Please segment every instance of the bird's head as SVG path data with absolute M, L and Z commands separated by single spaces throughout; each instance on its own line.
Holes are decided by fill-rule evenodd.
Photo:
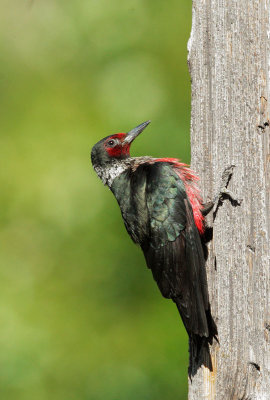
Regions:
M 136 127 L 130 131 L 126 133 L 119 133 L 108 136 L 96 143 L 92 149 L 91 153 L 91 157 L 92 163 L 94 167 L 105 167 L 113 161 L 116 160 L 122 160 L 130 157 L 130 148 L 131 144 L 136 137 L 143 131 L 150 122 L 151 121 L 146 121 Z

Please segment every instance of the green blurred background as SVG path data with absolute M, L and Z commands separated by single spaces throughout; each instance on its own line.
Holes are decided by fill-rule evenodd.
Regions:
M 186 49 L 191 23 L 191 0 L 79 0 L 0 0 L 0 103 L 1 137 L 0 142 L 1 178 L 0 284 L 0 399 L 29 400 L 89 400 L 181 400 L 187 398 L 187 376 L 188 356 L 187 337 L 174 304 L 162 298 L 138 248 L 133 244 L 125 231 L 115 199 L 96 176 L 90 164 L 89 152 L 95 142 L 112 133 L 126 131 L 149 118 L 153 122 L 133 145 L 132 155 L 172 156 L 189 163 L 190 82 L 186 60 Z

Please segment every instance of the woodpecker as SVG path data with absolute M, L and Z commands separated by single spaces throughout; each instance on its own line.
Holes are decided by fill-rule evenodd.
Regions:
M 91 154 L 92 164 L 98 176 L 112 191 L 119 205 L 126 229 L 133 241 L 140 246 L 144 254 L 147 266 L 151 269 L 153 276 L 163 296 L 172 300 L 176 305 L 190 339 L 190 358 L 198 362 L 201 350 L 205 348 L 209 350 L 208 346 L 217 335 L 217 328 L 211 314 L 208 293 L 205 265 L 205 257 L 202 239 L 204 234 L 205 226 L 202 201 L 197 183 L 199 179 L 192 170 L 185 164 L 174 158 L 130 157 L 130 150 L 131 143 L 148 125 L 150 121 L 146 121 L 127 133 L 118 133 L 106 137 L 94 145 Z M 208 368 L 212 369 L 211 359 L 202 361 Z

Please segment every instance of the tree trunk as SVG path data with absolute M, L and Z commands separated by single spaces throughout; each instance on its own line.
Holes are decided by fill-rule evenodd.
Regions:
M 228 188 L 243 200 L 240 206 L 234 206 L 228 199 L 218 209 L 214 219 L 212 212 L 207 219 L 209 225 L 213 226 L 213 238 L 209 245 L 207 267 L 209 291 L 212 313 L 217 324 L 219 343 L 214 343 L 211 349 L 213 372 L 202 366 L 189 383 L 189 400 L 207 399 L 224 400 L 230 399 L 257 400 L 270 399 L 270 243 L 270 122 L 269 118 L 270 86 L 270 0 L 207 0 L 193 0 L 193 19 L 191 35 L 188 46 L 190 72 L 192 80 L 192 100 L 191 133 L 192 167 L 200 176 L 202 192 L 205 202 L 213 197 L 218 191 L 223 170 L 234 163 L 235 169 Z

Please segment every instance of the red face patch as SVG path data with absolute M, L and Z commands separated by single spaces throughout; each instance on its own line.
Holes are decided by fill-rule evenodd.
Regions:
M 119 133 L 111 136 L 105 141 L 104 146 L 107 153 L 111 158 L 120 158 L 124 156 L 129 156 L 129 154 L 130 144 L 123 144 L 126 134 L 124 133 Z

